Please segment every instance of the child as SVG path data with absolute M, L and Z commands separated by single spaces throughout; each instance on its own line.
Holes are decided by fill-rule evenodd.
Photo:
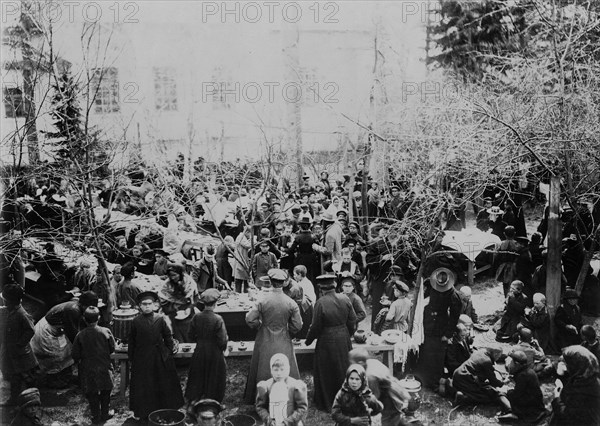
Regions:
M 392 328 L 398 330 L 405 332 L 408 330 L 408 318 L 411 307 L 411 301 L 407 297 L 409 290 L 407 285 L 401 281 L 395 280 L 393 285 L 394 291 L 394 296 L 396 299 L 392 303 L 386 316 L 386 321 L 394 322 Z
M 43 426 L 44 423 L 41 420 L 41 402 L 39 390 L 36 388 L 30 388 L 23 391 L 18 398 L 19 406 L 19 410 L 16 416 L 12 421 L 10 425 L 13 426 Z
M 541 388 L 538 378 L 535 373 L 528 365 L 528 356 L 522 351 L 518 350 L 511 353 L 506 360 L 507 371 L 514 376 L 515 384 L 515 388 L 508 391 L 507 396 L 511 406 L 511 412 L 498 417 L 498 421 L 510 421 L 519 420 L 533 424 L 537 424 L 546 414 Z
M 356 327 L 358 330 L 358 324 L 366 318 L 366 310 L 364 304 L 362 300 L 355 292 L 355 281 L 353 277 L 344 277 L 341 284 L 342 292 L 349 298 L 356 313 L 357 320 L 356 321 Z
M 257 413 L 266 426 L 302 426 L 308 407 L 307 387 L 303 381 L 289 377 L 290 371 L 290 367 L 289 360 L 286 355 L 279 353 L 271 357 L 270 362 L 272 378 L 265 381 L 260 381 L 257 385 L 256 409 Z
M 80 385 L 90 405 L 92 420 L 94 424 L 106 421 L 112 417 L 109 413 L 110 394 L 113 387 L 112 378 L 112 366 L 110 355 L 115 349 L 115 341 L 111 332 L 108 328 L 97 326 L 100 313 L 98 307 L 90 306 L 84 312 L 84 319 L 88 326 L 77 334 L 74 342 L 72 355 L 74 360 L 79 363 L 78 369 L 79 373 Z
M 535 293 L 533 296 L 533 308 L 526 308 L 522 323 L 526 327 L 533 331 L 533 336 L 539 343 L 541 348 L 546 352 L 550 349 L 549 345 L 550 341 L 550 318 L 546 306 L 546 299 L 544 295 L 540 293 Z
M 268 271 L 271 269 L 278 268 L 277 258 L 273 253 L 269 251 L 269 242 L 266 240 L 264 240 L 259 243 L 260 248 L 259 252 L 255 254 L 252 263 L 252 275 L 255 283 L 260 283 L 260 278 L 264 276 L 268 276 Z
M 383 405 L 373 394 L 368 386 L 365 369 L 360 364 L 353 364 L 348 369 L 346 373 L 346 379 L 336 396 L 332 408 L 332 418 L 336 422 L 336 426 L 354 425 L 369 426 L 371 423 L 371 417 L 380 413 L 383 409 Z

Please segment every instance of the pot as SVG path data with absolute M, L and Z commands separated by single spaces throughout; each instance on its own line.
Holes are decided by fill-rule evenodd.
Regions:
M 367 340 L 367 336 L 365 330 L 359 329 L 354 334 L 354 341 L 359 344 L 364 344 Z

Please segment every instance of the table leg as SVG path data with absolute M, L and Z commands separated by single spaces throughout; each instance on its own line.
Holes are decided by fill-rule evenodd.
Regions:
M 120 360 L 119 364 L 120 370 L 120 392 L 122 397 L 125 397 L 126 393 L 126 389 L 128 384 L 128 376 L 129 364 L 128 360 Z
M 385 351 L 385 357 L 387 358 L 387 362 L 390 373 L 393 377 L 394 372 L 393 371 L 394 367 L 394 363 L 393 350 L 389 351 Z
M 469 286 L 473 286 L 474 282 L 474 261 L 469 260 L 468 263 L 468 280 Z

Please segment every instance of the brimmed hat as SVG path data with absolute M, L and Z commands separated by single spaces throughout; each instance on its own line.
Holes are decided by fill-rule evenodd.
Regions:
M 298 206 L 295 206 L 291 208 L 291 212 L 294 214 L 299 213 L 303 210 Z
M 4 287 L 1 296 L 5 301 L 19 302 L 22 298 L 24 291 L 22 287 L 17 284 L 10 284 L 5 286 Z
M 224 408 L 218 401 L 211 399 L 201 399 L 192 405 L 191 410 L 192 414 L 197 417 L 197 420 L 208 420 L 216 417 Z
M 305 215 L 301 216 L 299 222 L 298 220 L 298 224 L 312 224 L 313 221 L 310 215 Z
M 215 288 L 211 288 L 206 290 L 200 295 L 200 301 L 205 304 L 212 304 L 216 302 L 221 296 L 220 292 L 216 289 Z
M 155 256 L 157 254 L 164 256 L 162 257 L 168 257 L 169 255 L 169 253 L 162 249 L 155 249 L 154 252 Z
M 579 299 L 579 297 L 575 289 L 567 288 L 564 293 L 562 299 L 564 300 L 575 299 Z
M 445 292 L 450 290 L 454 285 L 456 281 L 455 274 L 450 269 L 446 268 L 439 268 L 434 271 L 430 277 L 430 283 L 433 289 L 437 290 L 439 292 Z
M 356 221 L 352 221 L 348 223 L 348 226 L 354 225 L 356 228 L 360 230 L 360 226 L 358 222 Z
M 336 219 L 330 211 L 326 211 L 321 217 L 322 221 L 327 222 L 335 222 Z
M 37 388 L 29 388 L 21 392 L 21 393 L 18 397 L 18 405 L 22 408 L 27 407 L 33 405 L 41 405 L 40 393 Z
M 485 211 L 490 214 L 500 215 L 504 214 L 504 211 L 500 209 L 501 208 L 497 206 L 493 206 Z
M 344 209 L 340 209 L 336 212 L 336 216 L 338 216 L 343 215 L 347 217 L 348 215 L 348 211 Z
M 153 291 L 145 291 L 141 293 L 136 297 L 136 301 L 139 305 L 143 300 L 150 298 L 155 302 L 159 302 L 159 298 L 157 293 Z
M 316 276 L 317 285 L 318 283 L 320 289 L 325 290 L 330 290 L 335 288 L 336 286 L 335 279 L 336 281 L 336 276 L 331 274 L 326 274 L 328 275 L 321 275 L 317 277 Z

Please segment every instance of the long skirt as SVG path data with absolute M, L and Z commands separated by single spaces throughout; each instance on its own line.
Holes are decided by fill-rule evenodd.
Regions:
M 226 380 L 226 363 L 222 352 L 213 340 L 202 340 L 197 342 L 197 345 L 191 361 L 185 395 L 187 401 L 193 401 L 207 398 L 216 400 L 220 403 L 223 399 L 225 394 Z
M 50 325 L 44 317 L 34 326 L 34 335 L 31 341 L 32 348 L 35 355 L 38 360 L 41 371 L 48 374 L 54 374 L 58 373 L 74 364 L 71 354 L 72 350 L 72 344 L 64 333 L 58 327 Z
M 324 328 L 317 340 L 315 349 L 314 384 L 314 401 L 318 410 L 327 411 L 331 409 L 337 393 L 340 389 L 345 379 L 346 370 L 349 366 L 348 352 L 352 350 L 352 346 L 349 334 L 345 325 Z

